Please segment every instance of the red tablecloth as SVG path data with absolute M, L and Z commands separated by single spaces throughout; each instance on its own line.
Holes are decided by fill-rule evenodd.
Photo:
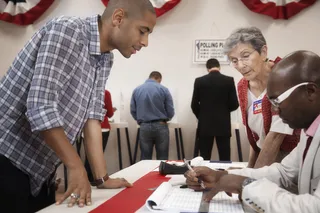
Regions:
M 169 180 L 170 178 L 160 175 L 158 171 L 152 171 L 147 174 L 139 179 L 134 183 L 132 188 L 128 188 L 122 191 L 101 205 L 90 212 L 91 213 L 105 213 L 110 212 L 115 213 L 119 212 L 120 213 L 132 213 L 136 211 L 142 207 L 145 203 L 147 199 L 154 191 L 148 189 L 158 187 L 161 183 Z

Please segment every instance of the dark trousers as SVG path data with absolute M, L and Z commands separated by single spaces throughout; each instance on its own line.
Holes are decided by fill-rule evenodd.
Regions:
M 89 162 L 86 156 L 85 163 L 85 168 L 87 172 L 89 182 L 93 182 L 94 180 L 93 174 L 89 164 Z M 110 131 L 106 132 L 102 132 L 102 141 L 103 151 L 104 153 L 108 140 Z
M 141 123 L 140 126 L 140 140 L 141 160 L 145 160 L 152 159 L 153 152 L 153 148 L 155 145 L 156 152 L 156 156 L 157 160 L 166 160 L 168 159 L 169 149 L 169 129 L 167 124 L 162 122 L 155 122 L 153 123 Z
M 31 193 L 29 179 L 28 175 L 27 175 L 13 165 L 7 158 L 0 154 L 0 166 L 1 170 L 0 175 L 0 212 L 11 213 L 31 213 L 35 212 L 52 204 L 55 203 L 55 185 L 50 183 L 50 187 L 46 182 L 42 187 L 41 190 L 35 198 Z
M 201 155 L 204 159 L 205 160 L 210 160 L 211 158 L 211 154 L 213 146 L 214 140 L 215 137 L 216 139 L 219 156 L 220 161 L 230 161 L 230 136 L 199 136 L 199 141 L 200 157 Z

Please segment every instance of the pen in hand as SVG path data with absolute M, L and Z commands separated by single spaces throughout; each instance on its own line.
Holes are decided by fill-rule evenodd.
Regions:
M 189 170 L 194 172 L 194 171 L 187 161 L 188 160 L 184 159 L 184 162 L 187 166 Z M 203 181 L 198 177 L 198 184 L 199 182 L 201 186 L 204 190 L 205 188 L 205 186 Z

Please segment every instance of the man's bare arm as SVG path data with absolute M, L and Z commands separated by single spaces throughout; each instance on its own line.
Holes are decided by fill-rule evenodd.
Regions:
M 93 175 L 95 179 L 102 178 L 107 174 L 106 161 L 104 158 L 104 155 L 102 145 L 102 141 L 101 124 L 99 120 L 89 119 L 86 123 L 84 129 L 84 141 L 86 153 Z M 114 179 L 110 177 L 107 181 L 102 184 L 99 188 L 114 188 L 127 187 L 131 187 L 132 185 L 122 178 L 118 178 Z

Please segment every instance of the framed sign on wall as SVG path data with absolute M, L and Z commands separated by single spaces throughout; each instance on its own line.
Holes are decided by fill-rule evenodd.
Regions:
M 223 49 L 225 41 L 225 39 L 197 39 L 194 41 L 193 48 L 193 63 L 200 64 L 205 64 L 209 58 L 216 58 L 220 63 L 221 64 L 229 64 L 228 57 L 223 53 Z

